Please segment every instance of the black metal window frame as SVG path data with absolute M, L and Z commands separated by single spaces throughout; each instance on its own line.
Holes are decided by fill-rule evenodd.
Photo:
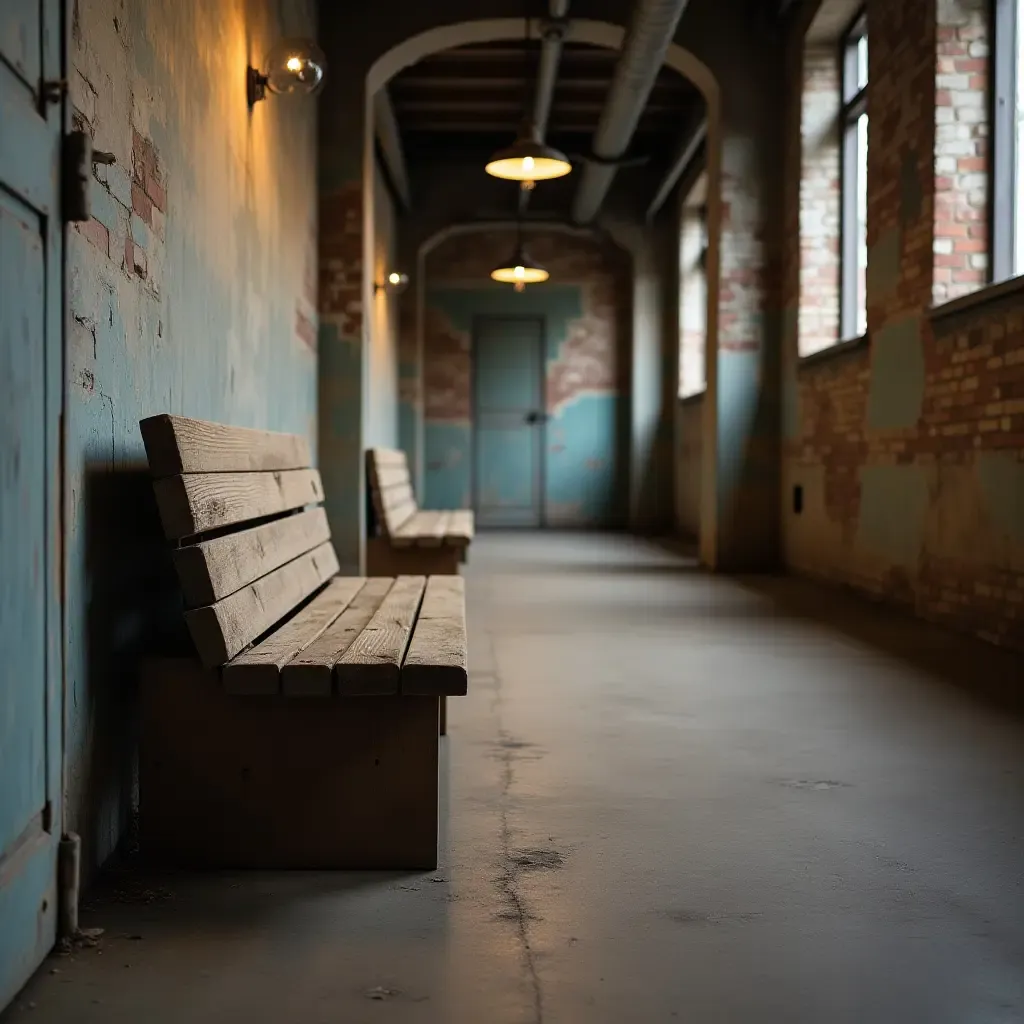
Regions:
M 867 83 L 860 87 L 858 75 L 859 67 L 858 44 L 867 34 L 867 9 L 861 9 L 841 38 L 839 55 L 842 105 L 840 117 L 841 144 L 840 192 L 840 341 L 850 340 L 860 335 L 858 323 L 858 254 L 857 201 L 859 188 L 858 119 L 867 112 Z
M 993 0 L 990 27 L 993 44 L 990 50 L 993 62 L 993 72 L 991 96 L 992 138 L 991 199 L 989 206 L 991 236 L 991 281 L 999 282 L 1024 273 L 1024 266 L 1015 266 L 1016 236 L 1021 215 L 1018 206 L 1024 199 L 1020 194 L 1020 187 L 1024 185 L 1024 168 L 1017 167 L 1016 95 L 1019 75 L 1024 73 L 1024 68 L 1018 67 L 1018 33 L 1024 30 L 1018 11 L 1018 0 Z

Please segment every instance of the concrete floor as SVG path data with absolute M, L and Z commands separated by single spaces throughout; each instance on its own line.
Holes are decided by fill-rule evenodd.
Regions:
M 450 701 L 451 734 L 446 742 L 443 867 L 428 876 L 280 874 L 114 878 L 83 920 L 107 929 L 101 945 L 49 963 L 1 1020 L 119 1024 L 359 1024 L 379 1021 L 442 1024 L 616 1024 L 678 1020 L 694 1024 L 884 1024 L 990 1024 L 1024 1020 L 1024 731 L 1021 717 L 971 692 L 981 682 L 1024 689 L 1022 661 L 800 582 L 709 578 L 679 558 L 626 537 L 490 536 L 478 539 L 469 568 L 471 697 Z

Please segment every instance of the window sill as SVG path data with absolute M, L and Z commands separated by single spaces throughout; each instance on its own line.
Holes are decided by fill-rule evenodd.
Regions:
M 688 394 L 689 395 L 679 397 L 678 401 L 681 406 L 691 405 L 699 402 L 706 396 L 706 386 L 702 390 Z
M 861 336 L 840 342 L 818 351 L 804 356 L 800 356 L 798 362 L 798 370 L 806 367 L 810 367 L 849 355 L 868 347 L 869 335 L 866 333 Z
M 973 312 L 977 309 L 996 304 L 1005 298 L 1015 298 L 1024 292 L 1024 274 L 979 289 L 969 294 L 931 308 L 928 314 L 932 320 L 940 320 L 962 314 Z

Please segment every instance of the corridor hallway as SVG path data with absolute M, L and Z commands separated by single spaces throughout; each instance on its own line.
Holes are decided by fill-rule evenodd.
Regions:
M 467 568 L 471 670 L 470 696 L 450 703 L 450 735 L 443 745 L 442 863 L 428 875 L 244 874 L 149 877 L 133 870 L 114 875 L 82 921 L 106 929 L 99 946 L 49 960 L 0 1021 L 40 1024 L 360 1024 L 379 1021 L 442 1024 L 612 1024 L 679 1020 L 692 1024 L 959 1024 L 1024 1020 L 1024 723 L 978 693 L 981 682 L 1020 686 L 1020 659 L 832 592 L 791 580 L 736 580 L 702 574 L 690 562 L 636 539 L 598 535 L 486 535 L 479 537 Z

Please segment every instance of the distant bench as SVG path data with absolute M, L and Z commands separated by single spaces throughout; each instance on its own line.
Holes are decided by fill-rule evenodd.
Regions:
M 406 455 L 403 451 L 375 448 L 366 452 L 368 485 L 376 527 L 367 541 L 367 571 L 375 573 L 399 573 L 403 572 L 457 574 L 460 562 L 464 562 L 474 535 L 474 516 L 471 510 L 421 511 L 416 503 Z
M 462 579 L 456 576 L 340 577 L 324 509 L 322 485 L 303 438 L 160 414 L 140 422 L 164 533 L 178 545 L 172 554 L 186 604 L 185 618 L 199 657 L 153 660 L 143 672 L 139 827 L 145 852 L 178 861 L 238 867 L 295 868 L 432 868 L 437 858 L 439 698 L 467 693 L 465 603 Z

